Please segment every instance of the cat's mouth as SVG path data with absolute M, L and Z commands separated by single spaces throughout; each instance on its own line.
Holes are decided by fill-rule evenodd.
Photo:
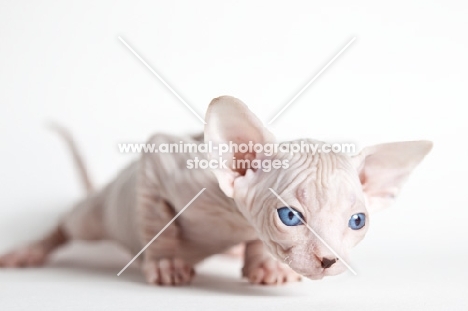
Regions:
M 326 276 L 332 276 L 340 274 L 344 272 L 346 270 L 340 269 L 335 269 L 337 268 L 331 269 L 322 269 L 322 268 L 317 271 L 312 273 L 307 274 L 303 274 L 303 276 L 308 278 L 312 280 L 319 280 L 325 277 Z
M 308 278 L 312 280 L 319 280 L 323 278 L 324 276 L 325 278 L 325 274 L 326 273 L 322 272 L 318 274 L 313 274 L 303 275 L 303 276 Z
M 333 267 L 327 268 L 317 267 L 313 269 L 307 269 L 309 270 L 302 269 L 302 272 L 296 271 L 297 272 L 305 277 L 306 277 L 312 280 L 318 280 L 322 279 L 326 276 L 332 276 L 340 274 L 346 271 L 346 267 L 343 265 L 338 263 L 332 266 Z

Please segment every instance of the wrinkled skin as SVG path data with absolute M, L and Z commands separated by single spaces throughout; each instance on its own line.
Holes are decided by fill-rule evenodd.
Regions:
M 319 279 L 326 275 L 332 275 L 339 274 L 347 269 L 342 262 L 336 262 L 332 267 L 325 269 L 320 266 L 322 258 L 335 258 L 332 252 L 304 225 L 289 227 L 284 225 L 278 217 L 276 210 L 285 205 L 269 192 L 263 190 L 271 188 L 290 206 L 301 212 L 305 221 L 343 259 L 347 262 L 349 250 L 364 238 L 369 226 L 368 221 L 362 230 L 353 231 L 348 226 L 348 222 L 351 215 L 358 213 L 368 214 L 359 179 L 352 164 L 347 157 L 335 155 L 309 155 L 299 154 L 290 158 L 290 164 L 301 163 L 301 173 L 293 175 L 281 174 L 277 176 L 260 171 L 255 173 L 251 171 L 245 176 L 245 184 L 234 190 L 234 197 L 237 203 L 243 210 L 247 218 L 252 219 L 254 227 L 266 228 L 259 232 L 259 237 L 278 260 L 287 261 L 292 269 L 302 275 L 314 279 Z M 326 170 L 317 169 L 326 166 Z
M 335 275 L 347 270 L 342 260 L 347 261 L 351 248 L 363 239 L 369 227 L 368 214 L 387 207 L 391 204 L 409 174 L 430 150 L 433 143 L 424 141 L 383 144 L 366 148 L 357 156 L 331 153 L 277 153 L 269 157 L 259 154 L 243 156 L 251 158 L 289 160 L 289 168 L 276 170 L 266 173 L 261 170 L 238 171 L 234 170 L 219 170 L 215 172 L 221 187 L 226 194 L 234 199 L 239 209 L 256 229 L 259 238 L 274 257 L 280 261 L 287 262 L 295 272 L 312 279 L 319 279 L 327 275 Z M 213 101 L 207 113 L 208 124 L 205 128 L 205 140 L 223 143 L 231 141 L 238 143 L 247 143 L 251 141 L 262 144 L 275 141 L 272 134 L 267 131 L 256 117 L 239 100 L 229 97 L 221 97 Z M 278 217 L 276 210 L 286 205 L 268 190 L 273 189 L 287 204 L 303 214 L 304 220 L 330 247 L 323 244 L 305 225 L 297 226 L 285 226 Z M 352 230 L 347 226 L 351 216 L 357 213 L 365 213 L 367 224 L 361 230 Z M 341 257 L 342 261 L 338 261 L 329 268 L 322 268 L 322 258 L 337 260 L 330 248 Z M 229 154 L 224 157 L 228 159 L 243 157 L 238 154 Z M 310 142 L 321 144 L 316 141 L 306 140 Z
M 115 240 L 135 255 L 203 188 L 207 188 L 144 252 L 140 261 L 142 271 L 148 283 L 158 285 L 177 285 L 189 283 L 194 275 L 196 264 L 211 255 L 221 253 L 240 243 L 245 243 L 243 275 L 254 284 L 278 284 L 300 280 L 301 275 L 314 280 L 344 272 L 351 248 L 361 241 L 369 228 L 369 213 L 388 207 L 393 201 L 410 173 L 430 150 L 432 143 L 425 141 L 382 144 L 366 148 L 357 155 L 326 153 L 275 153 L 269 156 L 258 153 L 223 153 L 229 167 L 209 170 L 187 169 L 187 160 L 196 158 L 218 159 L 217 151 L 212 154 L 195 152 L 170 154 L 154 153 L 142 154 L 140 159 L 125 169 L 109 184 L 100 191 L 92 191 L 62 220 L 57 228 L 44 238 L 0 257 L 0 266 L 11 267 L 41 265 L 53 250 L 71 240 Z M 212 101 L 207 112 L 204 140 L 215 145 L 228 142 L 265 144 L 276 141 L 244 103 L 234 97 L 224 96 Z M 260 169 L 235 169 L 230 165 L 234 155 L 237 159 L 254 160 L 288 160 L 289 167 L 266 172 Z M 287 226 L 280 220 L 277 209 L 286 206 L 270 189 L 276 192 L 287 205 L 302 213 L 305 224 Z M 151 137 L 148 142 L 157 145 L 180 142 L 201 143 L 202 137 L 180 137 L 158 134 Z M 360 230 L 352 230 L 348 225 L 349 218 L 356 213 L 365 213 L 366 223 Z M 71 148 L 79 167 L 84 168 L 75 148 Z M 83 182 L 91 189 L 89 180 Z

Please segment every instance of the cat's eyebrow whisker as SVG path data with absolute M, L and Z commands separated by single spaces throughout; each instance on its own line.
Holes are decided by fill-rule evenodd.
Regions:
M 347 264 L 345 260 L 343 260 L 341 256 L 339 256 L 337 252 L 330 247 L 324 240 L 315 230 L 311 228 L 299 214 L 296 214 L 296 218 L 297 216 L 303 224 L 315 235 L 317 239 L 321 241 L 334 255 L 337 259 L 341 261 L 354 275 L 357 275 L 356 271 Z M 271 188 L 268 189 L 271 191 L 287 208 L 291 210 L 290 211 L 294 212 L 294 209 L 293 209 Z

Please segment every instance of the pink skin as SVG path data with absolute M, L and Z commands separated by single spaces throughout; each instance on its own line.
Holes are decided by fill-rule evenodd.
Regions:
M 424 141 L 383 144 L 366 148 L 354 157 L 345 154 L 323 153 L 314 154 L 308 153 L 278 153 L 268 156 L 261 154 L 244 154 L 247 159 L 289 160 L 290 168 L 271 171 L 223 169 L 214 172 L 225 194 L 234 199 L 239 209 L 257 230 L 260 239 L 269 251 L 277 260 L 282 261 L 286 258 L 291 268 L 298 273 L 312 279 L 319 279 L 344 272 L 346 268 L 343 262 L 338 261 L 327 269 L 322 268 L 322 258 L 335 258 L 334 254 L 305 226 L 287 227 L 278 218 L 276 209 L 285 205 L 265 189 L 272 188 L 291 206 L 302 213 L 308 225 L 316 231 L 343 260 L 347 261 L 350 249 L 363 239 L 368 229 L 368 222 L 361 230 L 352 230 L 347 226 L 351 215 L 358 213 L 368 214 L 388 206 L 392 203 L 404 182 L 414 168 L 431 149 L 433 143 Z M 205 141 L 220 143 L 227 143 L 233 141 L 239 144 L 252 142 L 262 144 L 274 142 L 274 137 L 248 109 L 240 100 L 230 97 L 222 97 L 212 101 L 207 113 L 205 131 Z M 223 157 L 229 161 L 234 157 L 241 158 L 242 154 L 227 154 Z
M 85 185 L 89 191 L 88 196 L 81 201 L 63 218 L 58 227 L 45 238 L 0 257 L 0 266 L 7 267 L 31 266 L 44 263 L 50 252 L 70 240 L 94 240 L 108 239 L 116 241 L 135 254 L 159 232 L 203 187 L 207 190 L 149 246 L 140 259 L 142 273 L 149 284 L 160 285 L 180 285 L 189 283 L 194 275 L 194 265 L 211 255 L 221 253 L 236 245 L 245 244 L 243 274 L 251 283 L 273 285 L 300 280 L 301 275 L 314 280 L 347 271 L 342 261 L 348 262 L 350 250 L 363 239 L 369 227 L 369 214 L 387 207 L 392 203 L 408 176 L 430 150 L 433 143 L 423 141 L 388 143 L 365 148 L 357 155 L 326 153 L 276 153 L 269 155 L 257 153 L 223 153 L 229 167 L 210 170 L 188 170 L 185 165 L 187 160 L 198 158 L 218 159 L 217 150 L 212 154 L 193 152 L 189 154 L 172 154 L 148 153 L 119 173 L 115 180 L 99 191 L 93 190 L 71 137 L 62 129 L 57 128 L 70 145 Z M 239 144 L 251 142 L 261 144 L 276 142 L 273 136 L 244 103 L 234 97 L 224 96 L 213 100 L 207 110 L 204 140 L 214 144 L 234 142 Z M 285 205 L 268 189 L 272 188 L 291 207 L 302 213 L 305 221 L 342 259 L 334 262 L 336 255 L 318 239 L 305 225 L 287 226 L 280 220 L 277 210 Z M 234 156 L 238 159 L 288 161 L 290 167 L 266 172 L 260 169 L 233 169 L 231 163 Z M 184 142 L 201 143 L 201 137 L 179 137 L 156 133 L 147 143 L 164 144 Z M 366 223 L 361 230 L 352 230 L 348 225 L 349 218 L 355 213 L 365 213 Z M 306 140 L 310 143 L 322 144 L 318 141 Z

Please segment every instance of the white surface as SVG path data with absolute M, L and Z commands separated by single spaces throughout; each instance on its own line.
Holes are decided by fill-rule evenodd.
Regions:
M 40 1 L 1 1 L 0 9 L 0 251 L 4 251 L 43 232 L 82 195 L 67 151 L 58 139 L 43 129 L 44 121 L 52 119 L 67 125 L 76 135 L 96 183 L 102 185 L 135 156 L 117 153 L 118 142 L 142 142 L 153 132 L 187 133 L 201 130 L 201 123 L 116 39 L 120 34 L 201 116 L 212 98 L 224 94 L 234 95 L 245 101 L 262 120 L 268 121 L 355 35 L 357 41 L 289 108 L 269 127 L 280 139 L 306 137 L 342 142 L 356 142 L 360 146 L 387 141 L 429 139 L 436 143 L 433 151 L 411 177 L 393 208 L 372 217 L 370 234 L 355 250 L 352 264 L 358 271 L 358 277 L 347 274 L 317 282 L 305 282 L 285 288 L 265 289 L 252 287 L 238 281 L 239 264 L 217 260 L 207 262 L 193 287 L 157 289 L 145 286 L 136 270 L 119 277 L 114 276 L 125 259 L 107 268 L 104 258 L 90 256 L 88 266 L 74 268 L 64 259 L 55 266 L 41 270 L 0 271 L 0 309 L 81 310 L 87 305 L 95 309 L 165 309 L 175 306 L 186 309 L 218 309 L 238 304 L 247 309 L 268 305 L 269 309 L 295 308 L 329 310 L 424 309 L 466 309 L 468 242 L 468 198 L 466 188 L 468 148 L 464 136 L 468 131 L 467 115 L 462 109 L 467 102 L 468 62 L 467 3 L 460 1 L 339 1 L 271 3 L 267 2 L 176 1 L 169 3 L 149 1 Z M 69 258 L 88 256 L 86 248 L 68 254 Z M 97 258 L 103 268 L 85 268 L 95 266 Z
M 466 310 L 468 303 L 466 295 L 466 269 L 459 272 L 458 267 L 466 262 L 466 257 L 451 258 L 451 265 L 445 265 L 447 258 L 439 253 L 415 252 L 400 259 L 389 251 L 369 256 L 358 256 L 355 266 L 359 273 L 357 277 L 349 273 L 317 282 L 308 280 L 298 283 L 277 287 L 252 286 L 240 278 L 241 260 L 219 256 L 210 259 L 199 266 L 193 284 L 186 287 L 153 287 L 146 285 L 136 266 L 128 269 L 119 277 L 115 276 L 121 267 L 127 263 L 130 258 L 111 245 L 101 244 L 92 246 L 78 245 L 62 250 L 48 267 L 40 269 L 0 272 L 1 277 L 10 281 L 0 283 L 2 310 L 28 309 L 33 306 L 46 310 L 187 310 L 259 310 L 263 309 L 280 310 L 286 309 L 307 310 Z

